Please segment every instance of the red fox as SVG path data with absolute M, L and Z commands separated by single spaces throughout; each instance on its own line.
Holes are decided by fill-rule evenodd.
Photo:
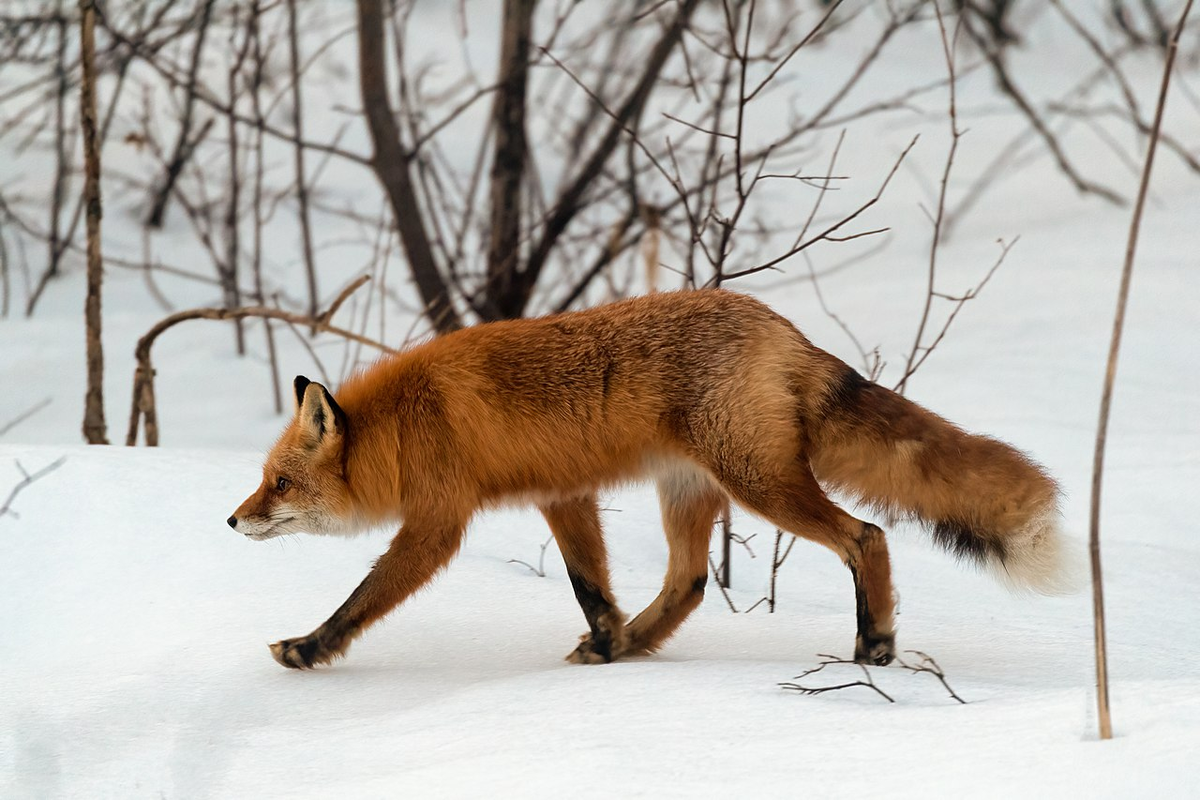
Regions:
M 1057 486 L 1044 470 L 1006 443 L 969 433 L 880 385 L 810 343 L 792 324 L 752 297 L 718 289 L 653 294 L 580 312 L 486 324 L 450 333 L 380 362 L 349 379 L 336 395 L 303 377 L 295 378 L 297 413 L 266 459 L 261 486 L 227 519 L 230 526 L 255 541 L 299 531 L 339 535 L 382 523 L 400 523 L 399 531 L 365 578 L 335 613 L 311 634 L 270 645 L 274 658 L 285 667 L 307 669 L 344 655 L 352 640 L 432 578 L 457 553 L 469 520 L 481 508 L 511 502 L 536 504 L 552 530 L 589 629 L 567 659 L 579 663 L 600 663 L 658 649 L 700 602 L 706 587 L 711 526 L 727 498 L 784 530 L 832 548 L 849 568 L 856 592 L 857 632 L 854 655 L 858 662 L 886 666 L 895 656 L 894 597 L 883 530 L 846 513 L 825 492 L 840 490 L 875 508 L 888 519 L 911 518 L 926 524 L 936 542 L 955 554 L 992 567 L 1010 583 L 1051 591 L 1062 577 Z M 597 501 L 598 491 L 646 476 L 656 481 L 670 557 L 662 591 L 646 609 L 628 622 L 613 597 Z

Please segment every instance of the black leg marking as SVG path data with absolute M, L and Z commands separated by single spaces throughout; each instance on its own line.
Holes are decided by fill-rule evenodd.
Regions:
M 612 634 L 609 630 L 600 628 L 598 624 L 600 617 L 612 611 L 613 607 L 604 597 L 598 588 L 572 571 L 567 571 L 576 596 L 592 633 L 591 651 L 606 661 L 612 661 Z
M 692 593 L 704 595 L 706 586 L 708 579 L 707 573 L 695 579 L 691 588 Z
M 871 625 L 871 618 L 867 600 L 867 595 L 859 573 L 852 563 L 849 567 L 853 579 L 856 597 L 856 607 L 857 629 L 859 636 L 865 639 L 869 632 Z
M 849 567 L 855 584 L 856 602 L 857 630 L 855 653 L 855 662 L 885 666 L 894 659 L 894 634 L 881 634 L 875 631 L 872 617 L 867 599 L 867 594 L 859 573 L 853 563 Z

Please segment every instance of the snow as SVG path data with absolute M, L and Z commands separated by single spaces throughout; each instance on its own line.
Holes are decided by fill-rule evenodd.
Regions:
M 500 796 L 795 796 L 946 795 L 1175 796 L 1198 776 L 1194 755 L 1200 723 L 1200 674 L 1182 650 L 1196 641 L 1177 631 L 1182 602 L 1194 602 L 1197 549 L 1114 540 L 1107 549 L 1117 740 L 1094 741 L 1088 598 L 1019 598 L 955 566 L 914 535 L 893 537 L 902 645 L 932 652 L 967 705 L 957 705 L 931 676 L 873 669 L 895 706 L 861 688 L 807 698 L 776 687 L 817 662 L 816 652 L 848 653 L 853 641 L 853 598 L 844 568 L 825 552 L 800 544 L 782 572 L 778 613 L 730 614 L 716 590 L 660 655 L 589 668 L 561 661 L 584 626 L 557 553 L 551 548 L 544 579 L 507 560 L 535 558 L 544 525 L 529 512 L 489 513 L 473 524 L 464 552 L 443 577 L 362 638 L 336 667 L 301 673 L 283 670 L 268 656 L 266 642 L 309 631 L 339 604 L 384 545 L 380 533 L 353 539 L 305 538 L 253 544 L 230 532 L 222 520 L 258 478 L 255 459 L 237 452 L 7 446 L 3 454 L 33 469 L 65 452 L 65 466 L 18 496 L 19 522 L 6 521 L 0 543 L 0 623 L 7 635 L 0 657 L 0 796 L 396 796 L 470 796 L 484 790 Z M 649 490 L 634 490 L 608 498 L 616 593 L 631 612 L 652 598 L 665 561 Z M 757 597 L 762 571 L 743 558 L 735 566 L 734 603 L 745 609 Z M 856 677 L 854 667 L 807 678 L 806 685 L 827 685 Z
M 0 526 L 0 786 L 1 797 L 555 796 L 847 797 L 1184 796 L 1200 778 L 1200 638 L 1189 627 L 1200 611 L 1200 542 L 1189 501 L 1200 481 L 1200 372 L 1195 366 L 1200 284 L 1195 278 L 1200 183 L 1166 153 L 1161 153 L 1136 270 L 1110 433 L 1103 524 L 1115 740 L 1096 742 L 1090 595 L 1018 597 L 935 550 L 919 531 L 899 525 L 889 537 L 900 604 L 898 644 L 933 654 L 966 705 L 955 703 L 933 677 L 890 668 L 871 670 L 895 705 L 862 688 L 806 697 L 778 687 L 830 654 L 848 656 L 853 647 L 854 613 L 851 579 L 833 554 L 801 541 L 780 572 L 778 611 L 731 614 L 717 587 L 660 654 L 601 666 L 572 666 L 562 660 L 586 627 L 555 547 L 548 548 L 544 579 L 510 559 L 535 563 L 549 530 L 535 512 L 510 510 L 479 515 L 458 560 L 428 588 L 369 631 L 335 666 L 298 674 L 272 661 L 266 643 L 310 632 L 342 602 L 386 545 L 386 530 L 351 539 L 293 537 L 255 544 L 230 531 L 223 520 L 258 483 L 260 459 L 278 431 L 260 345 L 238 360 L 226 326 L 199 321 L 166 334 L 155 349 L 162 449 L 85 448 L 77 444 L 83 392 L 82 275 L 55 281 L 34 318 L 0 320 L 1 423 L 47 396 L 54 403 L 0 438 L 0 500 L 21 476 L 66 455 L 64 466 L 21 491 Z M 1000 183 L 958 227 L 939 259 L 948 292 L 972 286 L 996 256 L 995 238 L 1022 236 L 1007 261 L 910 384 L 908 395 L 968 428 L 1013 441 L 1047 466 L 1064 484 L 1066 526 L 1079 546 L 1086 528 L 1098 397 L 1129 212 L 1076 196 L 1044 157 Z M 886 252 L 821 280 L 825 300 L 869 347 L 880 344 L 893 383 L 922 304 L 928 227 L 921 209 L 945 151 L 945 121 L 937 98 L 927 114 L 885 118 L 873 130 L 852 129 L 843 148 L 844 170 L 856 178 L 838 209 L 867 198 L 914 131 L 923 139 L 871 219 L 894 227 Z M 631 486 L 604 498 L 615 589 L 624 611 L 634 614 L 656 594 L 667 558 L 652 490 Z M 106 393 L 111 436 L 123 440 L 136 338 L 163 315 L 137 274 L 114 269 L 105 286 Z M 796 321 L 815 343 L 854 363 L 858 357 L 837 325 L 823 314 L 798 265 L 740 283 Z M 755 553 L 736 549 L 731 600 L 742 612 L 766 593 L 773 530 L 742 515 L 734 523 Z M 980 114 L 961 143 L 956 186 L 960 191 L 1020 122 Z M 904 34 L 879 80 L 906 87 L 939 65 L 928 28 Z M 1136 181 L 1096 142 L 1075 135 L 1069 152 L 1127 193 Z M 179 306 L 211 304 L 217 290 L 164 277 L 162 288 Z M 965 78 L 963 108 L 995 103 L 987 78 Z M 280 337 L 285 370 L 314 372 L 299 343 Z M 802 681 L 816 687 L 858 678 L 857 667 L 831 667 Z M 1029 75 L 1059 77 L 1052 56 L 1031 45 Z M 105 230 L 133 241 L 133 219 L 112 206 Z M 337 343 L 318 346 L 331 370 L 352 361 Z M 1169 114 L 1182 131 L 1195 130 L 1193 114 L 1182 101 Z M 1133 76 L 1141 87 L 1156 85 L 1156 64 L 1149 58 Z M 845 257 L 832 248 L 814 253 L 820 270 Z M 393 341 L 412 320 L 387 320 Z M 1038 97 L 1056 91 L 1030 79 Z M 340 178 L 349 192 L 363 175 Z

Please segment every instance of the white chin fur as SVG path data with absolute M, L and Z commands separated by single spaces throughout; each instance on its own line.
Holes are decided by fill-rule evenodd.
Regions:
M 990 567 L 1000 581 L 1013 591 L 1057 595 L 1073 593 L 1079 590 L 1082 584 L 1082 553 L 1077 544 L 1062 533 L 1058 512 L 1051 512 L 1033 519 L 1020 531 L 1005 540 L 1006 556 L 1003 562 L 992 561 Z
M 261 541 L 288 534 L 305 534 L 339 536 L 352 535 L 359 532 L 361 528 L 349 522 L 327 517 L 295 516 L 282 512 L 272 517 L 254 520 L 246 520 L 240 523 L 238 530 L 251 540 Z

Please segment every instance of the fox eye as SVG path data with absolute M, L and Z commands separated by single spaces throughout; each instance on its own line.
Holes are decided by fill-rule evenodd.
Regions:
M 285 492 L 291 485 L 291 481 L 283 476 L 277 479 L 275 486 L 276 491 L 281 492 Z

